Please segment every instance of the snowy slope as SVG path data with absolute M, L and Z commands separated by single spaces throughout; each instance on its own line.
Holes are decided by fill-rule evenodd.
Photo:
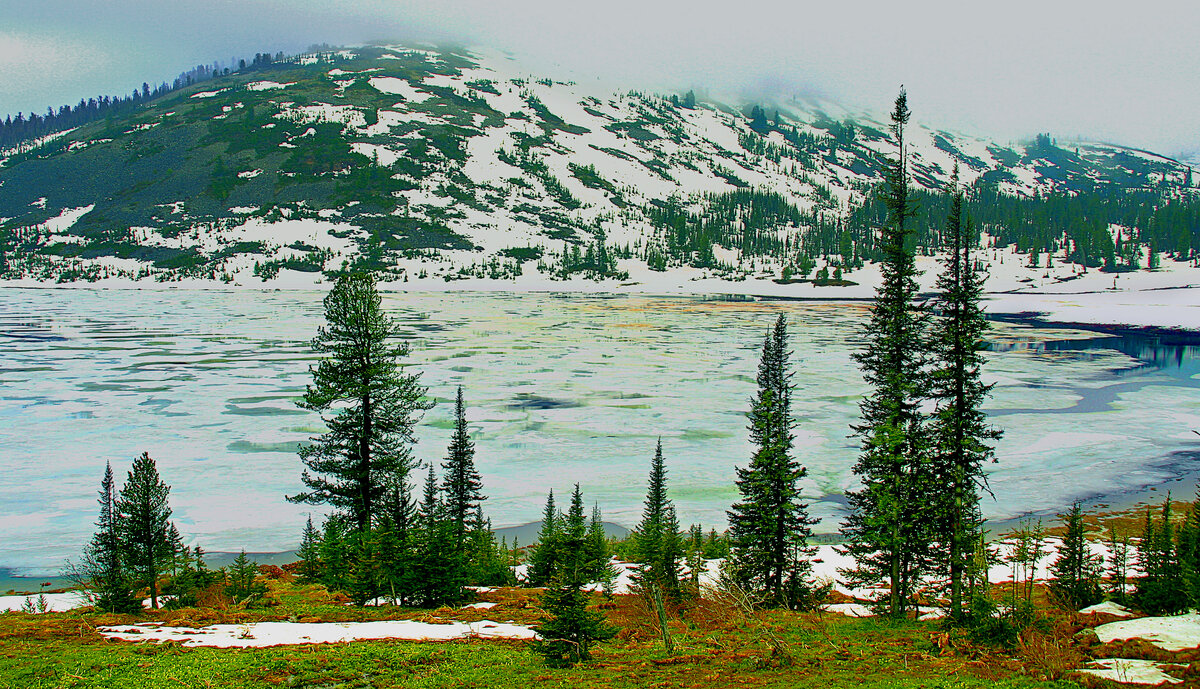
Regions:
M 154 282 L 195 285 L 308 286 L 329 281 L 325 273 L 364 260 L 391 282 L 429 287 L 464 281 L 498 282 L 515 288 L 574 287 L 557 269 L 571 245 L 585 249 L 600 243 L 621 252 L 608 287 L 633 282 L 673 291 L 701 291 L 696 281 L 717 280 L 727 292 L 758 281 L 769 292 L 782 266 L 776 259 L 733 246 L 713 246 L 721 272 L 671 264 L 665 272 L 648 271 L 649 254 L 668 240 L 647 212 L 669 200 L 688 212 L 707 212 L 706 199 L 741 189 L 776 193 L 805 217 L 840 218 L 871 194 L 886 158 L 897 153 L 883 118 L 810 99 L 782 98 L 755 130 L 748 108 L 701 101 L 690 108 L 679 94 L 613 93 L 524 73 L 506 57 L 484 52 L 446 52 L 390 46 L 307 56 L 197 87 L 143 109 L 119 130 L 94 124 L 54 137 L 52 148 L 0 152 L 0 231 L 8 236 L 4 277 L 11 283 L 80 282 L 115 285 Z M 1189 195 L 1200 183 L 1187 166 L 1151 153 L 1102 144 L 1007 146 L 914 123 L 909 132 L 914 184 L 942 190 L 957 163 L 964 182 L 987 181 L 1016 196 L 1072 191 L 1082 184 L 1169 186 Z M 781 241 L 800 242 L 811 228 L 802 220 L 771 229 Z M 118 159 L 128 180 L 106 186 L 95 167 Z M 846 276 L 866 287 L 871 282 L 870 265 L 861 276 Z M 1024 288 L 1022 273 L 999 291 Z M 89 181 L 70 185 L 72 175 Z

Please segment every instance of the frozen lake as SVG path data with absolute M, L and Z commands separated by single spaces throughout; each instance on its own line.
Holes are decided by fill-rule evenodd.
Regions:
M 682 522 L 721 527 L 735 495 L 733 467 L 749 457 L 744 423 L 762 336 L 778 311 L 791 318 L 798 456 L 810 471 L 807 489 L 813 513 L 825 519 L 820 531 L 835 531 L 857 446 L 847 435 L 865 388 L 850 358 L 867 306 L 851 302 L 742 302 L 696 298 L 527 294 L 387 293 L 384 307 L 400 321 L 413 346 L 412 362 L 438 406 L 421 423 L 418 457 L 440 462 L 449 436 L 454 387 L 463 384 L 487 499 L 484 509 L 498 527 L 537 520 L 548 488 L 564 495 L 578 481 L 589 501 L 599 501 L 607 519 L 632 526 L 638 519 L 655 438 L 662 436 L 671 492 Z M 107 459 L 122 480 L 134 456 L 149 450 L 171 490 L 174 519 L 187 538 L 209 550 L 277 551 L 295 547 L 309 506 L 287 504 L 283 497 L 301 490 L 296 445 L 322 430 L 319 419 L 294 405 L 308 378 L 308 343 L 322 319 L 318 292 L 122 291 L 2 289 L 0 304 L 0 566 L 28 573 L 49 573 L 77 554 L 93 530 L 98 486 Z M 997 384 L 989 407 L 1004 433 L 990 479 L 995 498 L 982 506 L 990 519 L 1058 509 L 1078 498 L 1160 484 L 1181 471 L 1181 457 L 1200 446 L 1200 377 L 1195 348 L 1160 348 L 1139 340 L 1101 337 L 1082 331 L 997 323 L 987 375 Z

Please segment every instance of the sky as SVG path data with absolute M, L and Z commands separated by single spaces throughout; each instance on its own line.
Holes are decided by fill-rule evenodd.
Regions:
M 917 122 L 1011 142 L 1045 131 L 1062 140 L 1082 139 L 1120 143 L 1200 162 L 1200 2 L 1147 0 L 1141 2 L 1017 0 L 1003 2 L 838 0 L 738 1 L 607 0 L 603 2 L 524 0 L 214 0 L 194 5 L 153 0 L 46 0 L 35 3 L 0 0 L 0 114 L 44 109 L 99 94 L 127 93 L 144 82 L 167 81 L 194 65 L 251 56 L 256 52 L 297 52 L 313 44 L 353 45 L 371 41 L 456 43 L 512 53 L 532 74 L 593 82 L 620 90 L 684 91 L 693 87 L 731 101 L 784 100 L 795 94 L 817 94 L 856 109 L 885 113 L 902 83 Z

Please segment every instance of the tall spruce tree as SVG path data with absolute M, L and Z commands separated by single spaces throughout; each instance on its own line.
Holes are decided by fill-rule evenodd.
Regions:
M 161 480 L 154 461 L 147 453 L 143 453 L 133 464 L 115 505 L 117 516 L 117 527 L 125 560 L 141 585 L 148 587 L 151 595 L 151 607 L 158 609 L 158 578 L 164 573 L 174 554 L 170 537 L 171 527 L 168 499 L 170 488 Z
M 129 571 L 124 559 L 119 521 L 120 517 L 116 504 L 117 496 L 111 463 L 107 463 L 99 494 L 100 513 L 96 523 L 96 531 L 84 553 L 82 563 L 76 572 L 81 586 L 92 596 L 94 607 L 100 612 L 132 613 L 141 610 L 141 603 L 132 590 Z
M 1066 514 L 1062 515 L 1065 531 L 1062 546 L 1056 559 L 1049 569 L 1053 577 L 1049 591 L 1060 604 L 1072 610 L 1076 610 L 1098 603 L 1102 598 L 1099 581 L 1104 559 L 1090 552 L 1087 543 L 1082 509 L 1079 502 L 1075 502 Z
M 1150 509 L 1147 510 L 1143 535 L 1137 546 L 1137 563 L 1143 574 L 1137 581 L 1133 601 L 1140 609 L 1149 614 L 1173 614 L 1186 609 L 1189 603 L 1189 597 L 1175 539 L 1170 494 L 1162 506 L 1161 523 L 1156 522 Z
M 462 564 L 454 555 L 454 539 L 452 523 L 447 517 L 444 503 L 439 494 L 438 483 L 434 470 L 431 465 L 425 482 L 423 496 L 417 512 L 417 538 L 416 569 L 419 574 L 416 601 L 421 606 L 430 607 L 458 601 L 462 598 L 462 588 L 465 584 Z
M 816 520 L 809 517 L 806 504 L 801 502 L 799 482 L 807 472 L 791 455 L 793 439 L 790 402 L 793 385 L 788 367 L 786 319 L 781 313 L 764 339 L 757 377 L 758 389 L 748 414 L 750 438 L 756 449 L 747 468 L 736 468 L 737 486 L 742 498 L 728 511 L 730 548 L 729 571 L 738 584 L 774 605 L 793 607 L 806 606 L 812 602 L 810 576 L 812 551 L 807 541 Z
M 463 555 L 467 535 L 472 526 L 470 520 L 485 497 L 482 493 L 482 481 L 474 463 L 474 445 L 471 439 L 466 419 L 462 386 L 457 391 L 455 410 L 455 427 L 443 467 L 443 490 L 445 497 L 445 508 L 452 523 L 456 551 L 459 556 Z
M 588 545 L 588 528 L 584 515 L 582 492 L 576 483 L 568 511 L 556 535 L 559 547 L 559 557 L 540 604 L 548 615 L 535 628 L 540 638 L 534 642 L 534 649 L 552 666 L 568 666 L 590 659 L 590 649 L 594 643 L 611 638 L 617 631 L 606 622 L 602 611 L 588 608 L 589 595 L 583 588 L 593 577 L 595 564 Z
M 313 439 L 313 444 L 299 450 L 305 469 L 301 477 L 309 491 L 287 498 L 295 503 L 328 504 L 346 515 L 360 532 L 369 529 L 387 492 L 405 479 L 414 466 L 410 448 L 415 441 L 413 429 L 423 411 L 431 408 L 417 374 L 405 373 L 401 361 L 410 352 L 407 343 L 394 343 L 399 336 L 398 324 L 384 313 L 373 275 L 367 274 L 342 275 L 324 300 L 325 322 L 312 342 L 314 351 L 325 356 L 310 371 L 313 378 L 299 406 L 321 413 L 336 409 L 334 416 L 322 416 L 329 432 Z
M 641 568 L 635 578 L 636 586 L 648 592 L 651 586 L 657 587 L 669 599 L 678 600 L 681 594 L 679 561 L 683 555 L 678 522 L 671 502 L 667 495 L 666 480 L 666 470 L 663 456 L 661 439 L 658 439 L 652 462 L 642 519 L 634 534 L 634 545 Z
M 530 584 L 541 585 L 548 582 L 556 569 L 561 553 L 562 520 L 556 509 L 553 490 L 550 490 L 545 504 L 543 518 L 537 541 L 532 553 L 527 571 L 527 578 Z
M 604 530 L 602 514 L 598 502 L 593 507 L 592 516 L 587 535 L 586 555 L 592 573 L 591 579 L 601 584 L 603 590 L 607 595 L 611 595 L 615 586 L 618 573 L 611 560 L 611 550 Z
M 906 615 L 921 575 L 934 567 L 933 545 L 938 507 L 927 498 L 944 490 L 935 484 L 929 456 L 927 434 L 920 407 L 925 395 L 925 309 L 918 303 L 912 220 L 915 211 L 910 197 L 905 128 L 911 115 L 903 88 L 895 101 L 890 128 L 896 140 L 898 155 L 886 168 L 882 197 L 889 216 L 880 233 L 882 281 L 863 334 L 867 346 L 853 355 L 872 390 L 860 405 L 861 423 L 852 428 L 862 440 L 861 453 L 853 469 L 862 487 L 847 494 L 850 512 L 843 526 L 848 552 L 856 559 L 856 567 L 845 574 L 852 582 L 870 584 L 886 581 L 891 590 L 884 604 L 889 615 Z
M 984 278 L 975 268 L 972 257 L 973 230 L 969 219 L 963 219 L 964 192 L 958 184 L 958 168 L 956 163 L 949 192 L 951 201 L 943 238 L 947 253 L 937 283 L 939 293 L 936 306 L 942 316 L 933 329 L 931 347 L 934 360 L 930 396 L 937 404 L 929 429 L 933 444 L 933 459 L 936 484 L 943 487 L 938 539 L 946 551 L 946 566 L 950 582 L 950 618 L 958 621 L 964 614 L 963 578 L 982 519 L 979 507 L 980 489 L 986 487 L 985 463 L 995 455 L 989 442 L 997 439 L 1001 433 L 989 425 L 982 406 L 992 387 L 981 381 L 983 337 L 989 326 L 980 302 Z
M 1188 594 L 1189 603 L 1193 608 L 1200 604 L 1200 489 L 1195 498 L 1182 525 L 1179 529 L 1177 539 L 1177 555 Z
M 318 581 L 321 570 L 320 552 L 321 542 L 320 533 L 315 529 L 311 515 L 307 519 L 300 546 L 297 552 L 299 566 L 296 573 L 300 580 L 306 583 L 312 583 Z

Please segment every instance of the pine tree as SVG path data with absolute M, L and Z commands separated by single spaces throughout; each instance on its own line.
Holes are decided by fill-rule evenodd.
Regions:
M 1128 536 L 1118 536 L 1115 525 L 1109 524 L 1109 559 L 1108 564 L 1109 594 L 1111 599 L 1122 605 L 1127 603 L 1128 599 L 1127 587 L 1128 579 L 1130 544 Z
M 439 495 L 438 482 L 432 465 L 425 482 L 423 498 L 417 512 L 417 528 L 416 571 L 418 573 L 416 599 L 417 604 L 424 607 L 433 607 L 461 600 L 465 580 L 460 561 L 454 557 L 454 542 L 453 525 L 447 517 L 445 505 Z
M 1183 578 L 1188 594 L 1189 603 L 1193 608 L 1200 604 L 1200 490 L 1198 490 L 1187 516 L 1179 530 L 1177 538 L 1177 554 Z
M 1137 580 L 1133 601 L 1139 608 L 1149 614 L 1173 614 L 1186 609 L 1189 599 L 1175 542 L 1169 493 L 1162 508 L 1161 525 L 1156 522 L 1151 511 L 1147 510 L 1143 536 L 1137 547 L 1138 564 L 1144 575 Z
M 368 274 L 342 275 L 324 300 L 325 322 L 312 342 L 313 351 L 325 355 L 310 372 L 313 378 L 299 406 L 322 413 L 337 408 L 335 416 L 322 416 L 329 430 L 299 452 L 306 468 L 301 477 L 309 491 L 287 499 L 310 504 L 329 504 L 346 515 L 360 532 L 369 529 L 387 492 L 405 479 L 414 466 L 410 447 L 415 441 L 413 429 L 423 411 L 431 408 L 417 374 L 404 373 L 401 361 L 409 352 L 408 344 L 391 344 L 399 334 L 397 323 L 383 312 L 373 276 Z
M 552 489 L 548 494 L 544 510 L 543 519 L 537 542 L 530 559 L 527 575 L 529 583 L 536 586 L 548 582 L 557 568 L 559 556 L 559 544 L 561 533 L 561 521 L 556 508 Z
M 860 405 L 862 423 L 853 428 L 862 439 L 862 451 L 853 469 L 862 487 L 847 494 L 850 513 L 843 527 L 848 552 L 856 559 L 856 568 L 845 573 L 852 584 L 889 583 L 890 593 L 884 604 L 889 615 L 906 615 L 921 575 L 933 568 L 932 545 L 937 508 L 927 498 L 944 490 L 933 482 L 921 405 L 925 393 L 922 373 L 927 365 L 924 349 L 925 312 L 916 301 L 917 289 L 911 220 L 915 213 L 910 197 L 904 129 L 911 115 L 903 88 L 896 100 L 890 127 L 897 143 L 898 157 L 886 167 L 883 200 L 888 210 L 888 221 L 881 230 L 882 280 L 864 335 L 867 347 L 853 355 L 872 391 Z
M 1067 514 L 1062 516 L 1066 531 L 1058 557 L 1049 569 L 1054 577 L 1050 585 L 1050 592 L 1060 604 L 1074 611 L 1095 604 L 1101 600 L 1099 581 L 1102 558 L 1091 553 L 1086 543 L 1082 509 L 1079 503 L 1075 502 Z
M 82 588 L 92 596 L 94 607 L 100 612 L 133 613 L 140 611 L 141 603 L 133 592 L 127 566 L 123 558 L 119 513 L 116 507 L 116 493 L 111 463 L 107 463 L 99 494 L 100 513 L 96 523 L 97 529 L 84 553 L 82 563 L 76 574 Z
M 173 555 L 173 550 L 170 538 L 171 525 L 170 520 L 171 510 L 168 504 L 169 487 L 161 480 L 154 461 L 146 452 L 135 459 L 115 506 L 118 527 L 124 558 L 140 583 L 150 589 L 152 607 L 158 609 L 158 577 L 163 574 Z
M 558 533 L 561 557 L 541 601 L 541 606 L 548 615 L 535 628 L 540 638 L 534 642 L 534 650 L 545 658 L 548 665 L 561 668 L 589 660 L 591 645 L 610 638 L 617 632 L 606 621 L 602 612 L 587 608 L 589 597 L 583 586 L 588 583 L 593 563 L 588 561 L 587 528 L 583 513 L 583 501 L 581 491 L 577 483 L 562 529 Z
M 350 541 L 348 537 L 354 530 L 347 525 L 345 518 L 338 515 L 333 515 L 326 519 L 320 541 L 319 555 L 321 563 L 320 581 L 327 589 L 345 591 L 350 588 Z
M 231 597 L 237 604 L 247 604 L 266 593 L 266 587 L 264 583 L 256 581 L 258 570 L 257 563 L 247 557 L 244 548 L 228 569 L 227 576 L 228 582 L 225 587 L 225 594 Z
M 198 607 L 201 603 L 201 596 L 208 592 L 212 586 L 218 579 L 218 573 L 208 569 L 203 559 L 204 551 L 198 544 L 194 549 L 183 548 L 179 560 L 179 568 L 164 585 L 162 589 L 163 596 L 168 599 L 165 604 L 166 608 L 175 610 L 190 607 Z
M 474 445 L 471 439 L 465 416 L 462 386 L 457 389 L 455 412 L 455 427 L 443 467 L 444 476 L 443 489 L 445 496 L 445 508 L 453 525 L 456 553 L 461 557 L 464 553 L 464 546 L 468 532 L 471 528 L 470 519 L 485 497 L 481 492 L 482 484 L 481 478 L 474 464 Z
M 392 486 L 386 502 L 384 518 L 378 528 L 379 534 L 380 556 L 382 560 L 381 573 L 384 591 L 403 604 L 412 604 L 414 594 L 422 583 L 416 562 L 422 534 L 417 526 L 417 508 L 411 495 L 411 489 L 407 481 Z
M 583 499 L 580 486 L 577 482 L 574 488 L 568 510 L 562 522 L 562 535 L 567 542 L 572 544 L 579 543 L 581 548 L 586 548 L 587 522 L 585 516 Z M 585 558 L 580 557 L 580 562 L 584 562 Z
M 506 544 L 498 544 L 489 520 L 484 519 L 481 508 L 477 508 L 472 521 L 472 529 L 467 535 L 468 568 L 466 577 L 470 584 L 481 586 L 512 586 L 515 581 L 510 565 Z
M 618 573 L 611 561 L 611 550 L 604 530 L 602 514 L 598 503 L 593 506 L 592 516 L 587 535 L 586 558 L 589 563 L 589 578 L 601 584 L 602 588 L 606 595 L 611 596 L 616 583 Z
M 698 597 L 700 592 L 700 578 L 705 568 L 705 546 L 703 530 L 699 524 L 693 524 L 689 530 L 687 539 L 684 547 L 685 561 L 688 571 L 688 585 L 691 595 Z
M 651 586 L 656 587 L 670 600 L 679 600 L 681 593 L 679 578 L 679 560 L 682 556 L 679 528 L 670 499 L 667 497 L 666 476 L 661 440 L 659 438 L 652 462 L 642 519 L 633 536 L 637 560 L 641 566 L 635 578 L 635 584 L 647 594 Z
M 793 422 L 790 412 L 791 393 L 794 386 L 788 368 L 786 318 L 781 314 L 765 337 L 757 376 L 758 390 L 748 414 L 750 438 L 756 448 L 748 468 L 737 468 L 737 486 L 742 499 L 728 511 L 730 547 L 729 569 L 735 581 L 750 592 L 760 595 L 772 604 L 790 607 L 806 607 L 812 603 L 813 589 L 810 580 L 812 550 L 807 543 L 814 520 L 808 516 L 807 505 L 801 502 L 799 482 L 806 472 L 791 455 Z
M 319 580 L 321 570 L 320 551 L 321 542 L 320 535 L 314 527 L 312 517 L 308 516 L 305 528 L 303 532 L 301 544 L 297 552 L 297 556 L 299 560 L 299 566 L 296 573 L 302 582 L 311 583 Z
M 934 444 L 934 468 L 937 484 L 949 488 L 940 494 L 943 503 L 939 517 L 939 540 L 947 550 L 945 567 L 950 579 L 950 618 L 956 620 L 963 616 L 963 579 L 974 537 L 982 522 L 979 506 L 979 488 L 985 484 L 984 464 L 995 455 L 988 443 L 997 439 L 1001 433 L 988 425 L 982 406 L 992 387 L 981 382 L 983 336 L 989 326 L 980 302 L 984 278 L 975 270 L 970 249 L 974 234 L 969 220 L 962 217 L 964 194 L 958 183 L 958 169 L 955 165 L 950 191 L 951 203 L 944 234 L 947 250 L 943 271 L 938 279 L 938 306 L 942 316 L 931 337 L 935 368 L 932 373 L 930 395 L 938 405 L 928 428 Z

